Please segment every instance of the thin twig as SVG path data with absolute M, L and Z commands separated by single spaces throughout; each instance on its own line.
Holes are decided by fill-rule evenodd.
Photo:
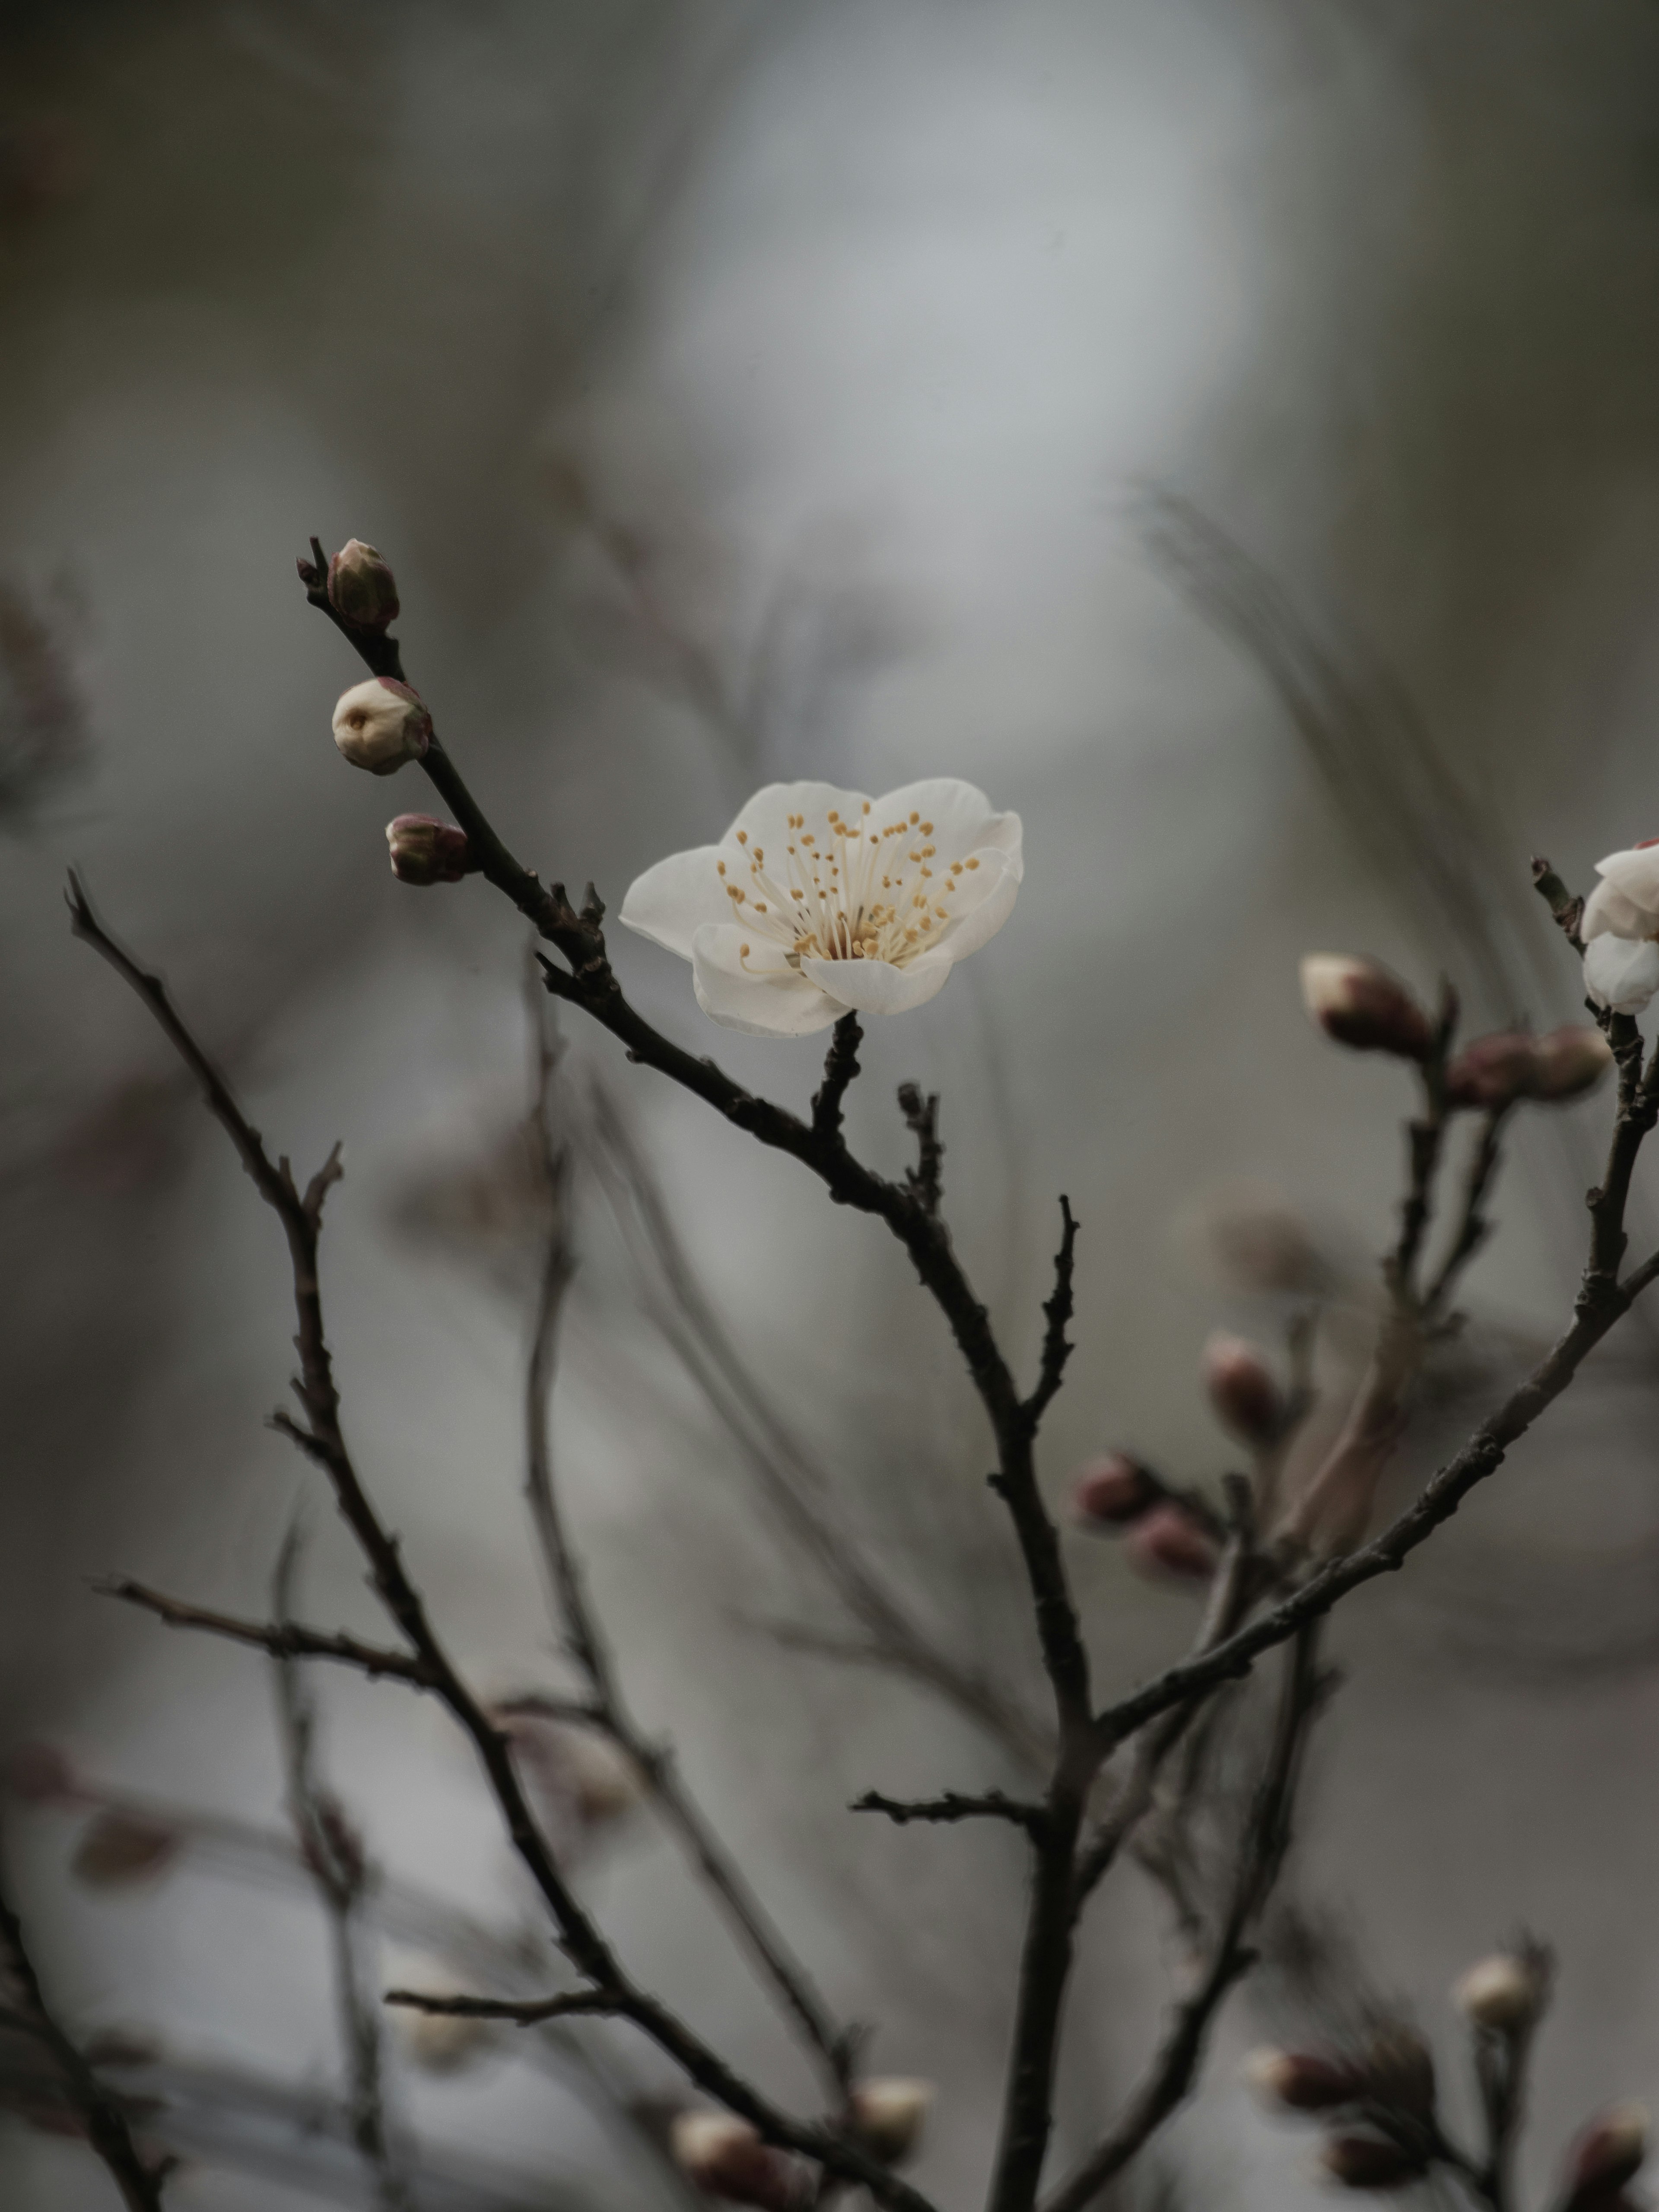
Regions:
M 380 2212 L 406 2212 L 410 2199 L 393 2157 L 386 2115 L 381 2020 L 362 1954 L 369 1936 L 364 1907 L 373 1879 L 361 1838 L 340 1802 L 321 1778 L 316 1753 L 316 1713 L 307 1680 L 292 1655 L 276 1659 L 276 1674 L 289 1811 L 302 1857 L 328 1918 L 332 1957 L 334 1990 L 346 2061 L 348 2110 L 354 2143 L 372 2173 Z M 297 1518 L 284 1540 L 273 1579 L 271 1608 L 279 1626 L 289 1622 L 301 1542 Z
M 64 2096 L 83 2124 L 88 2143 L 109 2172 L 129 2212 L 162 2212 L 166 2166 L 154 2166 L 140 2154 L 122 2101 L 105 2085 L 49 2009 L 25 1942 L 21 1922 L 5 1899 L 0 1896 L 0 1954 L 15 2003 L 9 2008 L 13 2022 L 30 2033 L 49 2055 Z
M 906 1170 L 906 1188 L 928 1216 L 938 1216 L 942 1200 L 942 1164 L 945 1149 L 937 1132 L 940 1099 L 937 1093 L 924 1095 L 913 1081 L 900 1085 L 896 1097 L 907 1125 L 917 1140 L 919 1158 L 915 1169 Z
M 834 1024 L 831 1045 L 827 1054 L 823 1082 L 812 1102 L 812 1125 L 816 1133 L 834 1137 L 842 1127 L 842 1109 L 847 1091 L 860 1071 L 857 1054 L 863 1036 L 857 1013 L 848 1012 Z
M 619 2017 L 619 2008 L 604 1990 L 565 1991 L 545 1999 L 519 2001 L 465 1995 L 443 1995 L 394 1988 L 384 1992 L 384 2003 L 441 2016 L 503 2021 L 526 2027 L 568 2017 Z
M 112 1578 L 93 1583 L 94 1592 L 129 1603 L 153 1614 L 167 1626 L 203 1632 L 260 1650 L 278 1661 L 310 1657 L 348 1665 L 371 1679 L 391 1678 L 420 1689 L 435 1689 L 439 1686 L 423 1661 L 349 1637 L 318 1632 L 286 1621 L 258 1622 L 187 1603 L 127 1578 Z
M 1038 1383 L 1025 1403 L 1028 1418 L 1035 1424 L 1038 1422 L 1060 1387 L 1065 1367 L 1073 1347 L 1066 1334 L 1073 1313 L 1073 1266 L 1078 1224 L 1064 1194 L 1059 1200 L 1062 1218 L 1062 1235 L 1054 1261 L 1054 1288 L 1044 1308 L 1046 1328 Z
M 1047 1816 L 1043 1806 L 1013 1799 L 995 1790 L 975 1796 L 950 1791 L 933 1800 L 897 1801 L 872 1790 L 851 1803 L 849 1809 L 855 1812 L 879 1812 L 900 1826 L 912 1822 L 951 1823 L 975 1818 L 998 1819 L 1018 1825 L 1034 1835 L 1041 1832 Z

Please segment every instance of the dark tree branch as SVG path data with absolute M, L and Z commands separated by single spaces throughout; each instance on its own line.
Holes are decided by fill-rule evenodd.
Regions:
M 1212 2025 L 1227 1994 L 1255 1963 L 1249 1939 L 1275 1883 L 1289 1844 L 1297 1778 L 1308 1729 L 1321 1703 L 1322 1689 L 1316 1662 L 1316 1627 L 1300 1631 L 1287 1663 L 1272 1745 L 1240 1842 L 1231 1890 L 1207 1963 L 1193 1990 L 1176 2008 L 1160 2049 L 1115 2130 L 1046 2202 L 1042 2212 L 1083 2212 L 1103 2187 L 1126 2166 L 1191 2091 L 1196 2079 Z
M 820 1136 L 835 1137 L 842 1127 L 842 1107 L 848 1090 L 860 1071 L 857 1054 L 863 1036 L 857 1013 L 849 1012 L 835 1023 L 822 1084 L 812 1102 L 812 1128 Z
M 49 2009 L 26 1944 L 21 1921 L 4 1898 L 0 1896 L 0 1957 L 15 2003 L 8 2008 L 12 2022 L 32 2036 L 49 2056 L 64 2096 L 84 2126 L 89 2145 L 107 2169 L 129 2212 L 163 2212 L 162 2188 L 166 2168 L 151 2166 L 139 2153 L 122 2101 L 105 2085 Z
M 568 1526 L 555 1481 L 550 1418 L 559 1322 L 574 1265 L 568 1233 L 570 1158 L 554 1133 L 552 1092 L 557 1055 L 546 1030 L 538 993 L 530 1009 L 537 1053 L 532 1126 L 550 1202 L 550 1220 L 539 1288 L 526 1391 L 526 1497 L 563 1633 L 590 1689 L 592 1717 L 643 1775 L 660 1817 L 717 1901 L 734 1931 L 823 2065 L 830 2093 L 838 2106 L 846 2100 L 856 2038 L 838 2026 L 804 1966 L 795 1958 L 679 1775 L 671 1748 L 649 1739 L 633 1717 Z M 857 1021 L 851 1016 L 837 1026 L 837 1046 L 845 1048 L 842 1089 L 856 1071 Z
M 350 1666 L 372 1679 L 390 1678 L 419 1689 L 436 1689 L 438 1682 L 421 1660 L 347 1636 L 317 1632 L 287 1621 L 257 1622 L 186 1603 L 127 1578 L 114 1578 L 93 1584 L 95 1592 L 133 1605 L 155 1615 L 167 1626 L 203 1632 L 260 1650 L 279 1662 L 304 1658 L 326 1660 Z
M 440 1995 L 395 1988 L 384 1993 L 384 2003 L 436 2015 L 509 2021 L 520 2026 L 531 2026 L 569 2017 L 618 2017 L 618 2008 L 605 1991 L 586 1990 L 563 1992 L 545 1999 L 519 2001 L 463 1995 Z
M 1531 865 L 1535 889 L 1545 900 L 1553 916 L 1574 951 L 1582 957 L 1585 949 L 1581 933 L 1584 899 L 1574 896 L 1545 857 L 1534 855 Z
M 849 1809 L 855 1812 L 878 1812 L 901 1826 L 913 1822 L 951 1823 L 975 1818 L 995 1818 L 1018 1825 L 1034 1836 L 1040 1835 L 1047 1817 L 1043 1806 L 1016 1800 L 995 1790 L 975 1796 L 949 1791 L 935 1800 L 897 1801 L 872 1790 L 851 1803 Z
M 1027 1417 L 1035 1428 L 1060 1387 L 1065 1367 L 1073 1347 L 1065 1334 L 1073 1313 L 1073 1257 L 1078 1226 L 1067 1199 L 1063 1194 L 1059 1200 L 1062 1216 L 1062 1236 L 1054 1262 L 1054 1289 L 1043 1308 L 1047 1321 L 1039 1382 L 1026 1402 Z
M 1475 1148 L 1467 1170 L 1457 1231 L 1421 1301 L 1424 1316 L 1430 1321 L 1443 1314 L 1462 1273 L 1485 1244 L 1492 1227 L 1486 1207 L 1501 1158 L 1501 1134 L 1508 1109 L 1490 1109 L 1482 1118 Z
M 373 1878 L 361 1838 L 340 1802 L 322 1780 L 316 1750 L 316 1714 L 307 1680 L 292 1655 L 276 1659 L 276 1675 L 289 1811 L 301 1854 L 328 1918 L 332 1958 L 334 1991 L 346 2062 L 346 2104 L 353 2142 L 372 2175 L 380 2212 L 406 2212 L 410 2201 L 392 2154 L 385 2108 L 383 2050 L 380 2011 L 369 1990 L 363 1954 L 370 1936 L 365 1908 Z M 280 1627 L 288 1625 L 300 1553 L 300 1528 L 296 1520 L 284 1540 L 273 1580 L 272 1609 Z
M 861 2182 L 887 2212 L 929 2212 L 925 2197 L 842 2135 L 791 2118 L 737 2074 L 664 2003 L 635 1984 L 570 1886 L 528 1805 L 507 1737 L 459 1674 L 431 1624 L 422 1598 L 365 1490 L 346 1443 L 324 1326 L 318 1274 L 319 1177 L 302 1200 L 285 1169 L 279 1174 L 228 1088 L 185 1027 L 158 978 L 148 975 L 101 929 L 76 884 L 70 898 L 76 928 L 143 997 L 191 1067 L 209 1082 L 210 1103 L 283 1228 L 291 1258 L 301 1370 L 297 1390 L 307 1413 L 306 1449 L 327 1475 L 339 1510 L 362 1550 L 380 1600 L 425 1671 L 425 1681 L 471 1741 L 514 1845 L 553 1918 L 562 1950 L 594 1994 L 604 1996 L 616 2016 L 631 2021 L 708 2095 L 752 2124 L 765 2140 L 815 2160 L 847 2180 Z M 591 897 L 580 927 L 598 931 L 598 902 Z
M 923 1095 L 913 1081 L 900 1085 L 897 1099 L 908 1127 L 917 1139 L 919 1158 L 916 1169 L 906 1170 L 906 1188 L 919 1206 L 931 1218 L 939 1215 L 942 1197 L 942 1164 L 945 1148 L 938 1135 L 939 1094 Z

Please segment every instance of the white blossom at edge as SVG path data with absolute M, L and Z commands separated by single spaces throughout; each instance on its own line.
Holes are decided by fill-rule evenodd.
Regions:
M 1586 900 L 1581 928 L 1586 948 L 1583 967 L 1586 993 L 1595 1003 L 1620 1013 L 1636 1014 L 1644 1010 L 1659 989 L 1659 840 L 1612 854 L 1596 865 L 1601 880 Z

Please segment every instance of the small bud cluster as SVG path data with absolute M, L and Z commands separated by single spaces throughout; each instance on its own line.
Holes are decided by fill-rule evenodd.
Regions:
M 1124 1452 L 1112 1452 L 1086 1464 L 1074 1479 L 1072 1498 L 1073 1515 L 1079 1526 L 1123 1537 L 1125 1554 L 1138 1570 L 1151 1577 L 1206 1582 L 1213 1574 L 1220 1555 L 1215 1527 L 1192 1502 L 1172 1492 L 1153 1471 Z
M 1540 1038 L 1522 1030 L 1503 1031 L 1476 1040 L 1455 1056 L 1444 1070 L 1447 1103 L 1454 1108 L 1500 1110 L 1523 1100 L 1548 1103 L 1568 1103 L 1593 1089 L 1612 1063 L 1611 1049 L 1598 1029 L 1583 1025 L 1563 1028 Z M 1305 957 L 1300 969 L 1304 1004 L 1312 1020 L 1333 1040 L 1357 1051 L 1379 1051 L 1423 1064 L 1444 1048 L 1436 1025 L 1404 983 L 1379 963 L 1358 957 L 1317 954 Z
M 1427 2046 L 1414 2032 L 1397 2023 L 1379 2032 L 1362 2057 L 1271 2049 L 1258 2051 L 1246 2063 L 1246 2077 L 1267 2102 L 1289 2113 L 1330 2115 L 1333 2124 L 1318 2147 L 1318 2167 L 1326 2179 L 1350 2190 L 1380 2192 L 1405 2189 L 1425 2178 L 1436 2154 L 1434 2065 Z

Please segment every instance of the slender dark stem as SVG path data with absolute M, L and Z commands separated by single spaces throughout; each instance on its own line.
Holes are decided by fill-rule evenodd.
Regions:
M 152 2166 L 139 2153 L 122 2101 L 104 2084 L 49 2009 L 26 1943 L 21 1920 L 3 1897 L 0 1897 L 0 1954 L 11 1989 L 10 2021 L 33 2037 L 51 2057 L 65 2097 L 83 2123 L 88 2144 L 106 2167 L 129 2212 L 162 2212 L 166 2166 Z
M 945 1149 L 938 1133 L 939 1100 L 938 1093 L 924 1096 L 914 1082 L 901 1084 L 896 1097 L 908 1127 L 918 1140 L 918 1166 L 906 1171 L 906 1187 L 917 1203 L 928 1216 L 938 1216 L 942 1200 L 942 1164 Z
M 544 1999 L 520 2001 L 462 1995 L 443 1995 L 394 1988 L 383 1994 L 386 2004 L 441 2016 L 503 2021 L 523 2026 L 537 2025 L 567 2017 L 618 2017 L 618 2008 L 604 1991 L 585 1990 L 562 1992 Z
M 795 1958 L 681 1778 L 670 1747 L 648 1739 L 632 1715 L 577 1552 L 570 1535 L 555 1480 L 550 1419 L 559 1322 L 574 1267 L 568 1231 L 570 1160 L 553 1127 L 553 1085 L 557 1055 L 544 1024 L 542 1006 L 532 1000 L 531 1010 L 537 1054 L 532 1126 L 550 1205 L 550 1220 L 526 1384 L 526 1499 L 567 1643 L 590 1686 L 592 1717 L 645 1777 L 659 1815 L 720 1905 L 740 1942 L 799 2027 L 823 2068 L 830 2094 L 838 2106 L 846 2100 L 855 2039 L 838 2026 L 804 1966 Z M 856 1023 L 846 1043 L 843 1088 L 855 1069 Z
M 373 1878 L 360 1836 L 340 1802 L 321 1778 L 316 1747 L 316 1712 L 307 1682 L 293 1655 L 276 1659 L 276 1674 L 289 1811 L 301 1855 L 327 1917 L 332 1952 L 334 1990 L 347 2068 L 347 2105 L 353 2141 L 373 2175 L 380 2212 L 405 2212 L 410 2200 L 393 2157 L 386 2117 L 381 2015 L 363 1955 L 370 1937 L 366 1906 Z M 300 1528 L 296 1520 L 284 1540 L 273 1580 L 272 1610 L 278 1625 L 288 1623 L 300 1554 Z
M 570 1886 L 532 1814 L 514 1764 L 508 1739 L 458 1672 L 428 1617 L 425 1603 L 364 1488 L 345 1441 L 324 1323 L 318 1275 L 318 1245 L 323 1198 L 338 1173 L 337 1153 L 301 1195 L 286 1168 L 272 1166 L 259 1138 L 172 1006 L 161 979 L 147 973 L 100 927 L 77 884 L 71 884 L 75 933 L 91 944 L 149 1005 L 192 1070 L 204 1077 L 210 1105 L 285 1231 L 292 1266 L 301 1372 L 296 1387 L 307 1421 L 295 1437 L 327 1475 L 337 1507 L 364 1555 L 380 1601 L 426 1671 L 428 1686 L 471 1741 L 514 1845 L 550 1912 L 566 1955 L 586 1982 L 605 1996 L 612 2013 L 640 2029 L 710 2096 L 752 2124 L 768 2142 L 793 2150 L 865 2186 L 889 2212 L 927 2212 L 927 2199 L 842 2135 L 792 2118 L 739 2076 L 667 2006 L 635 1984 Z
M 1063 1232 L 1054 1263 L 1054 1289 L 1043 1308 L 1047 1323 L 1038 1382 L 1026 1403 L 1027 1415 L 1034 1425 L 1038 1422 L 1060 1387 L 1065 1367 L 1073 1347 L 1065 1333 L 1073 1317 L 1074 1254 L 1078 1224 L 1064 1194 L 1060 1199 Z
M 1501 1134 L 1508 1109 L 1500 1107 L 1485 1114 L 1466 1175 L 1458 1227 L 1452 1242 L 1421 1301 L 1425 1320 L 1442 1315 L 1463 1270 L 1481 1248 L 1491 1232 L 1491 1221 L 1485 1209 L 1501 1158 Z
M 302 1658 L 326 1660 L 348 1665 L 372 1679 L 391 1678 L 420 1689 L 437 1689 L 438 1683 L 421 1660 L 349 1637 L 313 1631 L 287 1621 L 257 1622 L 186 1603 L 127 1578 L 114 1578 L 93 1584 L 98 1595 L 111 1596 L 149 1612 L 167 1626 L 206 1632 L 260 1650 L 278 1661 Z
M 1046 2201 L 1042 2212 L 1081 2212 L 1144 2147 L 1152 2135 L 1188 2095 L 1198 2075 L 1211 2027 L 1226 1995 L 1255 1963 L 1249 1939 L 1278 1877 L 1289 1844 L 1297 1778 L 1307 1733 L 1321 1699 L 1315 1626 L 1299 1632 L 1287 1662 L 1272 1744 L 1240 1843 L 1231 1887 L 1208 1960 L 1194 1990 L 1176 2008 L 1148 2072 L 1109 2136 Z
M 975 1818 L 999 1819 L 1024 1827 L 1034 1836 L 1041 1833 L 1048 1816 L 1042 1805 L 1018 1801 L 996 1790 L 975 1796 L 950 1791 L 933 1800 L 897 1801 L 872 1790 L 851 1803 L 849 1809 L 855 1812 L 878 1812 L 901 1826 L 913 1822 L 951 1823 Z
M 857 1013 L 849 1012 L 835 1023 L 822 1085 L 812 1102 L 812 1127 L 818 1134 L 834 1137 L 842 1127 L 842 1109 L 847 1091 L 860 1070 L 857 1054 L 863 1036 Z

